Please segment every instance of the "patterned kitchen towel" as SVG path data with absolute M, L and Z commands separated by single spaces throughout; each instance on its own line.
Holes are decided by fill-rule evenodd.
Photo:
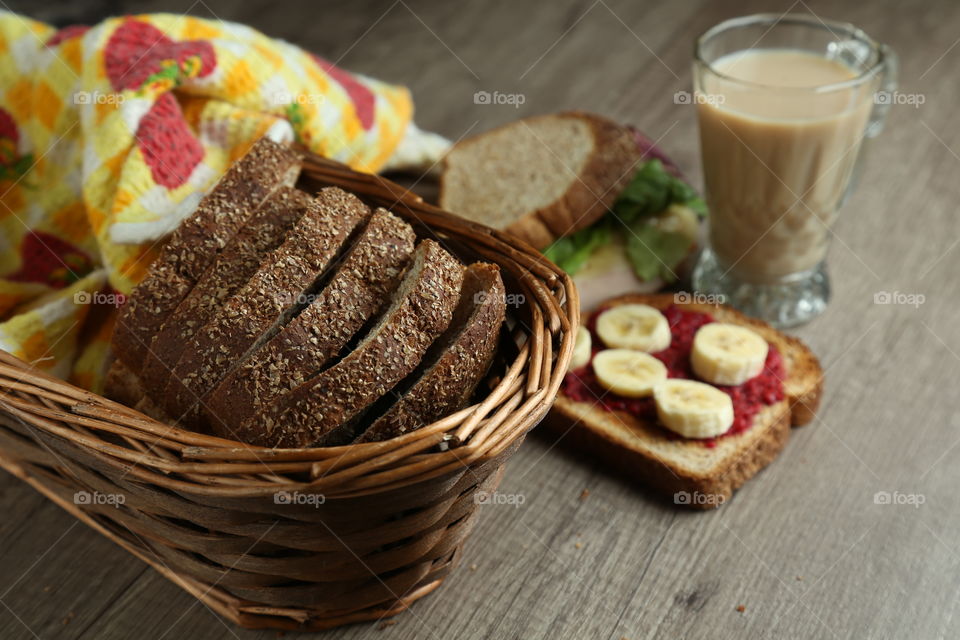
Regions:
M 76 26 L 59 29 L 7 12 L 0 12 L 0 348 L 89 389 L 98 390 L 116 307 L 142 277 L 157 254 L 160 241 L 186 217 L 227 168 L 260 137 L 299 142 L 319 154 L 344 162 L 359 171 L 380 170 L 399 147 L 410 147 L 410 137 L 428 141 L 425 162 L 436 158 L 444 146 L 412 125 L 412 101 L 407 89 L 341 70 L 328 61 L 284 41 L 272 39 L 247 26 L 174 14 L 152 14 L 108 19 L 92 27 Z

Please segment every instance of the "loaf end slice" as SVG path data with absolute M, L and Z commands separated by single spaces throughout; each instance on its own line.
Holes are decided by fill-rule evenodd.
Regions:
M 420 367 L 385 397 L 386 402 L 374 405 L 365 420 L 370 423 L 356 442 L 372 442 L 385 440 L 408 433 L 458 410 L 464 406 L 489 368 L 497 346 L 501 326 L 505 316 L 505 291 L 498 267 L 492 264 L 478 263 L 470 266 L 466 271 L 459 304 L 449 328 L 429 349 Z
M 131 293 L 120 314 L 112 343 L 115 354 L 134 373 L 138 375 L 152 339 L 220 252 L 251 215 L 269 195 L 282 186 L 292 186 L 300 172 L 302 160 L 300 155 L 288 147 L 264 138 L 253 145 L 249 152 L 229 169 L 209 194 L 202 199 L 194 213 L 182 222 L 167 241 L 145 278 Z
M 209 424 L 224 437 L 244 437 L 233 430 L 278 396 L 300 385 L 324 368 L 347 344 L 364 325 L 382 309 L 398 282 L 414 251 L 416 237 L 410 225 L 383 209 L 377 209 L 358 236 L 353 247 L 349 249 L 327 284 L 301 313 L 268 342 L 247 357 L 210 395 L 205 409 Z
M 193 337 L 213 316 L 223 303 L 239 289 L 256 271 L 262 259 L 281 244 L 287 232 L 305 211 L 311 198 L 306 193 L 290 187 L 281 187 L 265 201 L 217 257 L 198 282 L 170 316 L 152 341 L 140 375 L 145 389 L 164 389 L 174 368 Z
M 440 205 L 449 211 L 492 227 L 509 231 L 539 249 L 545 248 L 558 238 L 587 227 L 604 215 L 633 176 L 633 169 L 642 156 L 633 134 L 628 128 L 600 116 L 581 112 L 568 112 L 534 117 L 514 122 L 466 140 L 456 145 L 446 158 L 441 184 Z
M 167 413 L 186 426 L 199 428 L 200 407 L 207 394 L 249 354 L 270 339 L 301 309 L 317 283 L 332 265 L 355 230 L 369 216 L 369 209 L 356 197 L 338 188 L 330 187 L 323 190 L 307 204 L 306 210 L 280 246 L 265 258 L 257 271 L 197 334 L 184 351 L 160 397 L 154 398 Z
M 428 348 L 448 327 L 459 300 L 464 268 L 458 260 L 432 240 L 423 240 L 418 246 L 411 265 L 395 293 L 387 310 L 350 354 L 312 379 L 276 399 L 261 412 L 245 421 L 240 430 L 247 442 L 258 445 L 281 447 L 323 446 L 348 442 L 356 436 L 350 431 L 361 412 L 386 393 L 418 366 Z

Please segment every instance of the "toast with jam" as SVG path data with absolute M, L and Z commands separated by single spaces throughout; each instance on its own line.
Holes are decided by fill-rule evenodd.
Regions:
M 801 341 L 725 306 L 692 302 L 686 294 L 627 295 L 607 301 L 589 315 L 580 329 L 571 367 L 563 382 L 559 396 L 545 423 L 576 451 L 586 451 L 680 504 L 696 508 L 714 508 L 727 501 L 734 491 L 777 457 L 788 439 L 791 427 L 808 423 L 815 415 L 823 389 L 823 371 L 815 355 Z

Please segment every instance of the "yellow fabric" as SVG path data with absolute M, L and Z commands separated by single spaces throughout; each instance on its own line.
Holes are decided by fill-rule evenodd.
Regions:
M 408 90 L 344 71 L 294 45 L 270 38 L 244 25 L 171 14 L 152 14 L 109 19 L 92 27 L 55 28 L 8 12 L 0 12 L 0 348 L 87 388 L 98 390 L 115 312 L 123 297 L 142 279 L 165 236 L 188 214 L 231 164 L 262 136 L 300 142 L 319 154 L 334 158 L 362 171 L 377 171 L 395 150 L 412 117 L 412 103 Z

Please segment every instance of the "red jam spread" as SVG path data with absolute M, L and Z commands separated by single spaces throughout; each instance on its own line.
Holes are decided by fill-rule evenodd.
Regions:
M 738 386 L 712 385 L 731 395 L 734 411 L 734 422 L 727 432 L 719 436 L 702 440 L 706 447 L 716 446 L 716 439 L 746 431 L 752 424 L 757 413 L 764 407 L 777 403 L 784 398 L 783 381 L 785 373 L 782 357 L 774 346 L 770 345 L 764 368 L 759 375 Z M 592 363 L 566 374 L 561 390 L 572 400 L 599 404 L 606 411 L 624 411 L 646 421 L 657 422 L 656 408 L 652 397 L 628 398 L 609 391 L 600 385 L 592 369 Z M 671 329 L 672 340 L 668 349 L 652 354 L 664 363 L 671 378 L 697 379 L 691 370 L 690 357 L 694 336 L 700 327 L 715 321 L 710 314 L 686 310 L 671 306 L 663 311 Z M 586 326 L 592 337 L 592 355 L 603 349 L 603 344 L 596 332 L 596 318 L 607 309 L 601 308 L 587 319 Z M 663 428 L 665 432 L 678 439 L 683 437 Z

